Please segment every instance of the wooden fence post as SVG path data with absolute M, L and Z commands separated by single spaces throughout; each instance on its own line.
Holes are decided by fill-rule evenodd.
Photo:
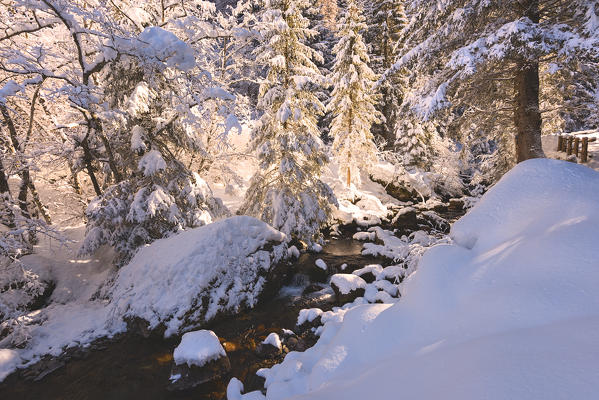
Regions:
M 563 138 L 560 134 L 558 137 L 557 148 L 557 152 L 562 151 L 563 143 Z
M 582 140 L 581 158 L 580 159 L 581 163 L 586 163 L 588 158 L 588 145 L 589 139 L 586 137 L 585 136 Z
M 574 140 L 574 153 L 578 158 L 579 153 L 579 149 L 580 139 L 581 138 L 577 137 Z
M 568 156 L 572 154 L 572 150 L 573 138 L 570 136 L 568 136 L 567 139 L 566 149 L 566 153 Z

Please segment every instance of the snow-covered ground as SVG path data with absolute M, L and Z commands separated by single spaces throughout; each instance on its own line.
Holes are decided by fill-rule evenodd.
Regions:
M 556 160 L 536 159 L 519 164 L 496 184 L 469 213 L 453 225 L 451 233 L 454 243 L 435 246 L 424 255 L 417 270 L 404 284 L 402 300 L 396 303 L 350 306 L 324 319 L 318 343 L 306 352 L 290 352 L 282 363 L 259 373 L 266 378 L 267 399 L 338 399 L 387 398 L 427 399 L 594 399 L 599 389 L 599 295 L 599 248 L 596 244 L 599 232 L 599 173 L 583 166 Z M 229 399 L 264 398 L 258 391 L 239 396 L 239 382 L 235 380 L 229 390 Z

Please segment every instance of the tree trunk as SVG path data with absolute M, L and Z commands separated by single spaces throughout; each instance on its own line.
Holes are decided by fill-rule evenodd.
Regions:
M 0 194 L 5 193 L 6 193 L 10 194 L 10 190 L 7 177 L 4 169 L 3 162 L 0 158 Z
M 348 188 L 350 187 L 351 183 L 351 170 L 349 166 L 347 168 L 347 174 L 346 181 Z
M 33 180 L 29 180 L 28 186 L 32 196 L 32 199 L 37 208 L 47 224 L 51 225 L 52 221 L 47 209 L 42 202 L 40 198 L 34 183 Z
M 87 137 L 80 143 L 84 153 L 84 161 L 88 175 L 89 176 L 97 196 L 101 196 L 102 192 L 97 179 L 95 175 L 92 163 L 93 158 L 87 141 Z
M 516 128 L 516 136 L 515 140 L 517 160 L 518 163 L 527 159 L 545 157 L 542 147 L 541 140 L 541 116 L 539 104 L 539 67 L 538 60 L 518 60 L 514 80 L 514 85 L 516 101 L 514 116 L 514 121 Z M 528 17 L 531 21 L 538 24 L 540 22 L 538 0 L 527 0 L 522 5 L 524 8 L 524 16 Z

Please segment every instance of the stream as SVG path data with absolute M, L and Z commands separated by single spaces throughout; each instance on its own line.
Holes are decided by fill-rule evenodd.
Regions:
M 393 265 L 394 261 L 381 257 L 365 256 L 361 254 L 363 242 L 352 239 L 353 229 L 342 233 L 341 238 L 329 238 L 321 253 L 303 253 L 295 263 L 296 273 L 289 285 L 282 288 L 278 297 L 259 304 L 255 308 L 201 327 L 214 331 L 220 339 L 229 357 L 232 369 L 229 374 L 220 379 L 183 391 L 171 391 L 167 390 L 173 359 L 173 351 L 180 341 L 180 337 L 166 339 L 154 336 L 147 338 L 131 333 L 125 333 L 115 338 L 98 340 L 85 349 L 69 349 L 63 356 L 44 359 L 34 366 L 15 372 L 0 383 L 0 399 L 36 400 L 41 399 L 145 399 L 226 399 L 226 387 L 231 377 L 236 377 L 244 383 L 246 392 L 262 389 L 263 380 L 255 375 L 256 370 L 281 362 L 286 353 L 269 358 L 261 357 L 256 351 L 256 346 L 271 332 L 281 333 L 283 328 L 294 330 L 300 309 L 317 307 L 325 311 L 337 306 L 332 289 L 308 272 L 318 257 L 329 266 L 328 275 L 341 271 L 341 265 L 347 264 L 354 270 L 369 264 Z M 313 345 L 318 338 L 309 332 L 300 336 L 299 351 Z M 447 219 L 454 220 L 458 215 L 452 215 Z

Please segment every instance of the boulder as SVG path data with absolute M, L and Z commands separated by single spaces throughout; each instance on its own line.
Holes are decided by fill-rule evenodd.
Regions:
M 402 230 L 414 230 L 418 229 L 418 212 L 415 208 L 411 207 L 404 207 L 399 210 L 392 220 L 392 224 L 398 228 Z
M 171 391 L 187 390 L 202 384 L 213 381 L 226 375 L 231 369 L 229 358 L 226 355 L 211 361 L 200 367 L 194 365 L 190 366 L 186 364 L 178 365 L 173 365 L 171 371 L 170 382 L 167 388 Z
M 181 342 L 174 351 L 173 358 L 174 364 L 171 370 L 170 383 L 168 387 L 171 390 L 186 390 L 222 377 L 231 370 L 230 362 L 225 351 L 214 332 L 206 330 L 198 330 L 200 331 L 189 332 L 183 335 Z
M 353 274 L 334 274 L 331 279 L 331 286 L 334 291 L 338 304 L 345 304 L 354 301 L 356 298 L 364 295 L 366 286 L 367 284 L 365 280 L 358 276 Z
M 371 264 L 359 269 L 355 270 L 351 273 L 360 277 L 367 283 L 371 283 L 375 281 L 377 277 L 383 270 L 382 266 L 378 264 Z

